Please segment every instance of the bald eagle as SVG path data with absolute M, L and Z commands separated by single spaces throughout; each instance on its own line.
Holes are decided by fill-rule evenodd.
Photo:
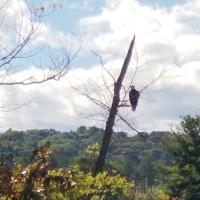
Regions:
M 131 86 L 131 89 L 129 93 L 129 100 L 133 111 L 135 111 L 137 106 L 139 97 L 140 95 L 139 90 L 138 92 L 135 88 L 135 86 Z

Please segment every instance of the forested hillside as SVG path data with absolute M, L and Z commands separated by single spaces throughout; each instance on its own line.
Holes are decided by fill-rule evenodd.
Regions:
M 40 130 L 14 131 L 10 129 L 6 132 L 1 134 L 0 139 L 1 143 L 0 182 L 0 192 L 2 199 L 21 199 L 25 200 L 30 199 L 60 199 L 77 200 L 81 199 L 130 200 L 165 200 L 174 199 L 193 200 L 199 200 L 200 196 L 199 183 L 200 178 L 199 169 L 199 143 L 200 117 L 185 116 L 182 121 L 179 128 L 174 132 L 153 132 L 150 134 L 144 133 L 129 137 L 125 132 L 114 132 L 104 168 L 104 170 L 95 176 L 93 174 L 95 163 L 99 154 L 101 138 L 103 134 L 103 130 L 96 127 L 90 127 L 80 126 L 77 131 L 63 132 L 58 132 L 54 130 Z
M 89 127 L 81 126 L 76 131 L 64 132 L 60 132 L 53 130 L 38 130 L 16 131 L 10 129 L 1 135 L 0 138 L 1 143 L 0 150 L 3 158 L 7 157 L 10 163 L 19 162 L 26 164 L 30 162 L 32 151 L 37 147 L 49 141 L 52 149 L 51 162 L 51 168 L 69 167 L 74 163 L 81 159 L 83 152 L 88 146 L 96 143 L 100 144 L 101 142 L 103 130 L 96 127 Z M 134 179 L 136 184 L 144 189 L 160 183 L 160 173 L 159 168 L 162 163 L 169 165 L 171 164 L 171 156 L 165 149 L 164 141 L 168 140 L 171 135 L 167 132 L 153 132 L 150 134 L 143 134 L 144 137 L 138 135 L 130 137 L 129 138 L 125 132 L 116 132 L 113 136 L 107 159 L 107 166 L 108 170 L 112 168 L 116 170 L 130 179 Z M 81 163 L 85 163 L 82 159 Z

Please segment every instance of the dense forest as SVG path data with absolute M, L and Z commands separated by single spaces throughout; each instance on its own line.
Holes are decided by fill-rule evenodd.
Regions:
M 104 171 L 93 177 L 92 173 L 100 148 L 103 130 L 96 127 L 89 127 L 81 126 L 76 131 L 64 132 L 60 132 L 53 130 L 38 130 L 16 131 L 10 129 L 0 136 L 1 145 L 0 149 L 1 153 L 1 175 L 0 183 L 4 192 L 1 199 L 104 199 L 108 199 L 157 200 L 177 199 L 198 200 L 200 197 L 199 182 L 200 178 L 199 167 L 200 125 L 200 116 L 194 117 L 186 116 L 182 121 L 178 132 L 153 132 L 149 134 L 143 133 L 140 135 L 128 136 L 128 134 L 123 132 L 114 132 L 112 140 L 106 160 Z M 44 189 L 34 189 L 39 186 Z M 15 180 L 20 183 L 16 186 Z M 9 191 L 5 192 L 9 185 Z M 34 191 L 36 196 L 33 195 Z
M 96 127 L 90 127 L 80 126 L 77 131 L 63 132 L 58 132 L 54 130 L 38 130 L 16 131 L 10 129 L 1 135 L 0 138 L 1 144 L 0 149 L 3 158 L 11 154 L 10 162 L 20 162 L 24 164 L 29 164 L 32 152 L 36 147 L 46 143 L 49 140 L 53 154 L 51 156 L 51 167 L 54 168 L 70 167 L 71 163 L 77 162 L 81 160 L 83 166 L 84 164 L 84 159 L 82 159 L 83 152 L 89 145 L 101 143 L 103 130 Z M 162 163 L 170 165 L 172 161 L 170 154 L 165 150 L 164 143 L 165 140 L 170 137 L 170 133 L 166 132 L 153 132 L 150 134 L 143 133 L 144 137 L 137 135 L 130 137 L 129 138 L 125 132 L 115 132 L 113 136 L 107 160 L 107 169 L 113 168 L 120 172 L 123 175 L 130 179 L 134 179 L 138 186 L 142 186 L 145 191 L 145 187 L 150 187 L 159 183 L 159 165 Z

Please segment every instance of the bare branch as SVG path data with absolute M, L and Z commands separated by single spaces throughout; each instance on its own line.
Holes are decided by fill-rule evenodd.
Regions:
M 91 101 L 98 106 L 101 106 L 99 107 L 103 108 L 108 111 L 110 110 L 109 106 L 108 106 L 97 99 L 93 97 L 90 96 L 88 92 L 86 93 L 83 92 L 77 88 L 76 88 L 72 86 L 71 85 L 72 89 L 73 89 L 78 93 L 83 96 L 90 100 Z
M 13 23 L 11 26 L 7 26 L 11 31 L 12 37 L 14 38 L 14 42 L 9 46 L 9 48 L 7 44 L 3 45 L 3 41 L 0 41 L 0 53 L 0 69 L 1 75 L 0 85 L 21 85 L 40 84 L 50 80 L 59 80 L 64 76 L 65 76 L 69 69 L 70 65 L 81 49 L 81 45 L 73 54 L 69 51 L 63 48 L 62 50 L 64 53 L 63 58 L 59 60 L 52 57 L 51 55 L 50 58 L 52 65 L 40 72 L 42 73 L 44 72 L 41 79 L 37 78 L 32 75 L 30 77 L 26 77 L 22 80 L 12 80 L 13 73 L 17 67 L 15 66 L 18 60 L 31 57 L 39 54 L 36 52 L 26 55 L 25 50 L 32 40 L 34 35 L 39 29 L 41 17 L 46 14 L 41 7 L 37 9 L 31 7 L 26 0 L 23 1 L 26 3 L 26 8 L 29 12 L 27 16 L 24 15 L 24 10 L 23 12 L 22 7 L 18 13 L 17 12 L 18 17 L 13 18 Z M 8 8 L 8 2 L 10 1 L 6 1 L 0 6 L 0 10 L 2 10 L 2 15 L 0 21 L 0 26 L 6 26 L 4 19 L 5 19 L 6 15 L 6 11 Z M 58 5 L 51 4 L 45 7 L 54 11 Z M 27 27 L 24 34 L 24 27 Z M 5 8 L 5 14 L 3 11 Z
M 115 78 L 109 71 L 109 69 L 108 71 L 104 64 L 101 56 L 96 52 L 91 50 L 91 53 L 100 59 L 99 60 L 99 61 L 102 67 L 112 79 L 114 83 L 116 82 Z
M 131 85 L 132 85 L 137 73 L 139 69 L 139 65 L 138 56 L 136 56 L 136 66 L 131 80 L 126 90 L 124 86 L 124 96 L 122 102 L 126 102 L 128 100 L 125 100 L 127 96 L 127 95 L 129 92 Z
M 124 118 L 126 117 L 124 117 L 120 114 L 118 112 L 117 116 L 130 128 L 141 136 L 145 137 L 143 136 L 145 135 L 142 135 L 140 131 L 139 131 L 126 119 Z
M 145 90 L 155 83 L 156 82 L 162 78 L 160 77 L 163 77 L 165 73 L 165 71 L 164 71 L 160 73 L 156 78 L 151 81 L 145 86 L 140 90 L 140 93 L 144 92 L 144 90 Z
M 0 106 L 0 112 L 5 112 L 3 113 L 8 112 L 9 112 L 20 109 L 28 105 L 34 101 L 34 99 L 32 99 L 30 100 L 20 104 L 18 104 L 4 105 Z

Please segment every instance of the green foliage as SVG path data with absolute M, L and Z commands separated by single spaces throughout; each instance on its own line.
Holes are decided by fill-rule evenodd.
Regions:
M 46 143 L 48 140 L 53 145 L 51 146 L 52 152 L 50 158 L 51 162 L 50 167 L 54 169 L 57 168 L 69 168 L 73 165 L 74 161 L 80 165 L 80 169 L 85 172 L 89 172 L 93 169 L 97 156 L 89 154 L 85 150 L 88 146 L 95 147 L 95 148 L 102 142 L 103 130 L 96 127 L 90 127 L 80 126 L 77 131 L 63 132 L 58 132 L 54 130 L 39 130 L 15 131 L 10 129 L 5 133 L 0 135 L 0 139 L 1 143 L 0 147 L 0 151 L 5 159 L 11 154 L 14 156 L 9 158 L 9 164 L 19 162 L 24 165 L 30 164 L 31 153 L 36 147 Z M 145 137 L 136 136 L 128 137 L 126 133 L 122 132 L 115 132 L 113 135 L 106 162 L 105 169 L 108 171 L 115 170 L 129 179 L 134 179 L 137 188 L 144 189 L 145 184 L 145 190 L 150 186 L 159 184 L 161 175 L 156 166 L 160 163 L 170 164 L 172 159 L 167 151 L 162 148 L 162 141 L 171 136 L 166 132 L 153 132 Z
M 168 145 L 168 148 L 174 157 L 176 162 L 174 166 L 168 169 L 168 171 L 171 175 L 168 181 L 169 188 L 174 196 L 179 196 L 185 200 L 200 200 L 200 116 L 193 117 L 187 116 L 181 121 L 181 126 L 174 135 L 173 145 L 171 144 Z
M 136 136 L 128 137 L 126 133 L 121 132 L 112 134 L 113 136 L 106 161 L 105 170 L 94 177 L 92 173 L 99 151 L 103 130 L 95 127 L 88 128 L 84 126 L 79 127 L 76 132 L 57 132 L 53 130 L 43 130 L 15 131 L 10 129 L 5 133 L 0 136 L 0 149 L 1 153 L 0 172 L 0 199 L 4 200 L 40 200 L 44 199 L 53 200 L 113 200 L 117 199 L 130 200 L 168 200 L 170 199 L 166 191 L 160 188 L 168 188 L 170 196 L 182 198 L 180 200 L 200 200 L 200 116 L 193 117 L 187 116 L 182 120 L 180 128 L 173 134 L 165 132 L 153 132 L 145 137 Z M 52 142 L 51 150 L 47 141 Z M 164 142 L 167 148 L 162 147 Z
M 81 170 L 87 173 L 90 172 L 92 172 L 95 166 L 95 163 L 97 159 L 99 153 L 100 147 L 98 143 L 94 143 L 96 144 L 92 144 L 87 147 L 85 151 L 78 156 L 75 160 L 75 161 L 79 166 Z
M 0 199 L 13 200 L 36 200 L 49 199 L 49 194 L 54 193 L 54 192 L 59 193 L 59 189 L 60 190 L 64 188 L 68 190 L 75 184 L 72 178 L 71 172 L 64 173 L 64 172 L 60 173 L 60 171 L 48 171 L 49 161 L 49 156 L 51 152 L 49 148 L 49 143 L 44 144 L 46 145 L 37 148 L 33 151 L 33 155 L 32 162 L 28 166 L 24 167 L 20 164 L 16 164 L 13 168 L 8 167 L 7 165 L 2 162 L 0 168 Z
M 102 172 L 98 174 L 98 175 L 94 177 L 91 173 L 85 173 L 81 171 L 80 170 L 78 166 L 76 166 L 76 170 L 75 179 L 77 183 L 73 190 L 67 195 L 71 198 L 69 199 L 79 200 L 83 199 L 100 200 L 129 200 L 134 199 L 134 184 L 129 182 L 118 174 L 110 174 L 107 172 Z
M 102 172 L 94 177 L 91 172 L 87 173 L 81 171 L 78 165 L 74 166 L 72 170 L 61 169 L 51 170 L 48 169 L 49 165 L 49 157 L 51 153 L 48 143 L 43 146 L 36 148 L 33 152 L 33 156 L 32 163 L 25 167 L 20 166 L 22 165 L 15 165 L 12 169 L 7 166 L 2 162 L 0 168 L 0 199 L 4 200 L 40 200 L 44 199 L 53 200 L 63 199 L 68 200 L 115 200 L 119 199 L 130 200 L 134 198 L 134 184 L 129 182 L 123 177 L 118 174 L 110 174 L 107 172 Z M 96 153 L 96 149 L 97 145 L 90 146 L 86 151 L 86 154 L 93 155 Z
M 136 196 L 135 200 L 170 200 L 170 198 L 164 190 L 157 188 L 153 188 L 149 189 L 146 193 L 137 193 Z

